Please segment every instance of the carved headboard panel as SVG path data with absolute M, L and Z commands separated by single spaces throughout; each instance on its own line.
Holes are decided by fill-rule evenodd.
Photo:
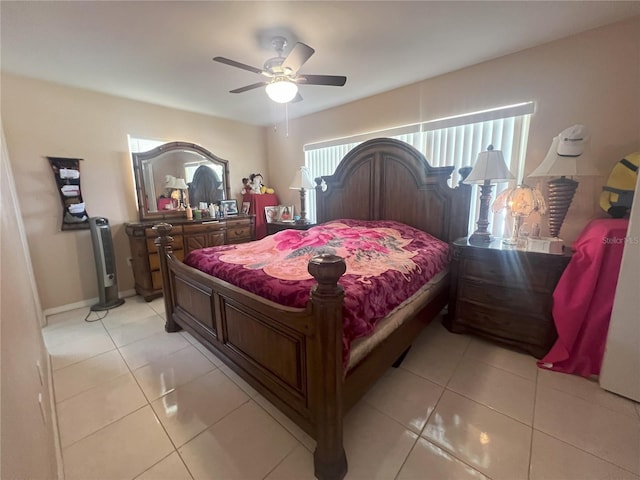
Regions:
M 320 184 L 316 187 L 317 201 L 317 222 L 341 218 L 349 218 L 365 220 L 396 220 L 415 227 L 446 241 L 452 241 L 467 234 L 471 186 L 462 184 L 451 189 L 447 183 L 454 167 L 431 167 L 424 156 L 412 146 L 394 139 L 381 138 L 367 141 L 350 151 L 339 164 L 334 174 L 322 177 L 326 185 L 325 191 Z

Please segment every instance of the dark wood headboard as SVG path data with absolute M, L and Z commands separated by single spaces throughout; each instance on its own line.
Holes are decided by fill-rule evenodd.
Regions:
M 317 211 L 317 223 L 340 218 L 367 220 L 396 220 L 425 231 L 447 242 L 467 235 L 471 187 L 463 183 L 451 189 L 447 183 L 454 167 L 432 167 L 420 152 L 405 142 L 387 138 L 380 138 L 367 141 L 350 151 L 339 164 L 334 174 L 316 179 Z M 323 180 L 327 189 L 318 183 Z

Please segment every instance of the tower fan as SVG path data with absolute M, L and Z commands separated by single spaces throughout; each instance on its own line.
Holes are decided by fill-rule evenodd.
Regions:
M 90 308 L 91 311 L 102 311 L 117 307 L 124 303 L 124 299 L 119 299 L 118 292 L 115 259 L 110 227 L 108 219 L 101 217 L 91 217 L 89 221 L 95 260 L 99 293 L 99 302 Z

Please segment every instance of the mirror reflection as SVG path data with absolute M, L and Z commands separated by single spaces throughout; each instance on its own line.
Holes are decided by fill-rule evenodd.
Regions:
M 140 221 L 161 218 L 175 218 L 184 217 L 184 211 L 187 204 L 197 208 L 229 198 L 228 162 L 214 155 L 198 145 L 181 142 L 172 142 L 160 146 L 147 152 L 134 153 L 133 157 Z

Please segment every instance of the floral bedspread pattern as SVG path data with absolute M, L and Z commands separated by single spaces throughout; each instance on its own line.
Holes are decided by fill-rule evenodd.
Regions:
M 326 252 L 345 258 L 347 269 L 339 283 L 345 288 L 344 329 L 343 345 L 345 362 L 348 361 L 349 346 L 353 340 L 367 335 L 374 330 L 376 323 L 413 294 L 448 264 L 448 244 L 424 232 L 404 224 L 392 221 L 363 221 L 343 219 L 316 226 L 306 230 L 285 230 L 257 241 L 243 244 L 207 248 L 191 252 L 184 258 L 184 263 L 275 302 L 292 307 L 304 307 L 309 299 L 310 289 L 315 281 L 307 271 L 308 261 L 315 256 Z

